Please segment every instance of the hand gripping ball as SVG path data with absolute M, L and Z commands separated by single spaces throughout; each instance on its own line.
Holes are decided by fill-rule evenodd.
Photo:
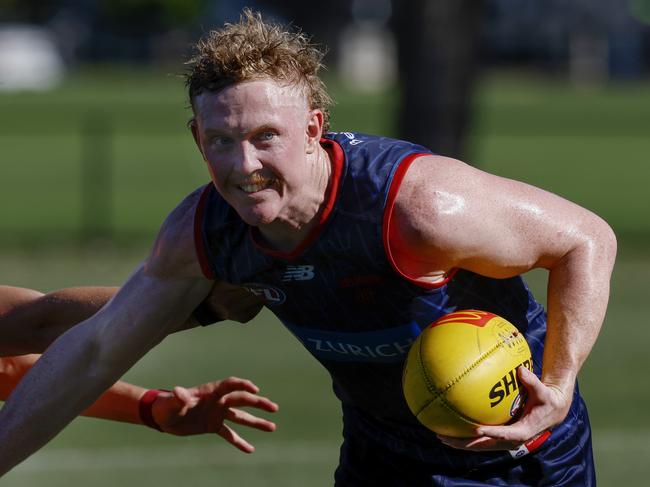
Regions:
M 456 437 L 470 437 L 475 435 L 473 429 L 479 425 L 498 425 L 508 423 L 517 413 L 523 404 L 524 395 L 519 387 L 516 370 L 520 365 L 533 370 L 532 356 L 526 340 L 514 325 L 499 316 L 479 310 L 464 310 L 447 314 L 431 324 L 423 331 L 410 348 L 403 373 L 403 391 L 409 408 L 422 424 L 439 434 Z

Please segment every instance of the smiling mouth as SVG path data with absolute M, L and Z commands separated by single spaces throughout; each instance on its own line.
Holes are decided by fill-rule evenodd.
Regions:
M 252 182 L 245 184 L 239 185 L 239 188 L 246 193 L 253 193 L 272 187 L 275 181 L 269 178 L 268 180 Z

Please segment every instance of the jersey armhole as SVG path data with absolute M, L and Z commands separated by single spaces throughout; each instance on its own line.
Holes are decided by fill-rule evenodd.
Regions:
M 208 198 L 213 187 L 211 183 L 206 185 L 202 191 L 195 210 L 194 219 L 194 243 L 197 257 L 202 271 L 205 277 L 212 280 L 216 278 L 209 261 L 208 254 L 205 241 L 203 237 L 203 226 Z
M 430 289 L 437 289 L 442 287 L 448 283 L 456 272 L 456 268 L 451 270 L 443 276 L 442 280 L 435 282 L 424 281 L 415 277 L 409 275 L 401 270 L 392 252 L 390 238 L 390 227 L 392 220 L 394 203 L 404 178 L 411 164 L 419 157 L 431 154 L 419 152 L 408 155 L 400 162 L 393 176 L 388 193 L 386 204 L 384 210 L 382 226 L 382 238 L 385 252 L 388 260 L 391 266 L 401 277 L 414 284 L 423 288 Z

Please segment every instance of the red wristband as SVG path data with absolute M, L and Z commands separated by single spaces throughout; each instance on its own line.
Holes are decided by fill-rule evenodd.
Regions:
M 153 404 L 158 396 L 163 392 L 169 392 L 168 390 L 158 389 L 150 389 L 143 394 L 139 401 L 139 413 L 142 423 L 147 426 L 162 432 L 162 428 L 157 424 L 153 417 L 152 408 Z
M 514 458 L 519 458 L 533 452 L 538 449 L 541 445 L 547 441 L 551 435 L 551 430 L 546 430 L 533 439 L 521 445 L 515 450 L 509 450 L 510 455 Z

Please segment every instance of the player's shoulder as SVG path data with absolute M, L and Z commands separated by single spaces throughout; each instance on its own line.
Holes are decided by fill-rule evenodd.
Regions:
M 445 232 L 457 224 L 458 218 L 465 214 L 470 200 L 468 196 L 481 182 L 480 172 L 462 161 L 438 155 L 426 154 L 414 158 L 405 169 L 392 191 L 395 195 L 393 205 L 390 209 L 401 232 L 419 238 L 427 234 Z
M 385 136 L 368 134 L 357 132 L 329 132 L 323 135 L 323 139 L 335 142 L 346 152 L 353 151 L 387 152 L 395 148 L 405 150 L 427 152 L 431 152 L 424 147 L 407 141 Z
M 195 277 L 203 276 L 197 257 L 195 247 L 195 216 L 197 208 L 207 185 L 198 188 L 183 199 L 169 214 L 161 226 L 146 264 L 147 272 L 160 276 Z
M 378 136 L 352 132 L 332 132 L 325 135 L 324 139 L 332 142 L 339 148 L 339 152 L 333 151 L 334 159 L 345 160 L 345 174 L 347 178 L 366 180 L 370 180 L 381 187 L 388 181 L 395 170 L 403 161 L 430 154 L 432 152 L 423 146 L 406 141 L 384 136 Z
M 459 160 L 435 154 L 422 154 L 414 158 L 405 169 L 403 177 L 400 181 L 398 196 L 396 200 L 396 205 L 411 207 L 414 199 L 424 199 L 432 204 L 439 202 L 439 198 L 429 198 L 433 196 L 442 196 L 443 193 L 448 195 L 459 194 L 460 190 L 469 188 L 475 185 L 475 182 L 480 181 L 482 172 Z

